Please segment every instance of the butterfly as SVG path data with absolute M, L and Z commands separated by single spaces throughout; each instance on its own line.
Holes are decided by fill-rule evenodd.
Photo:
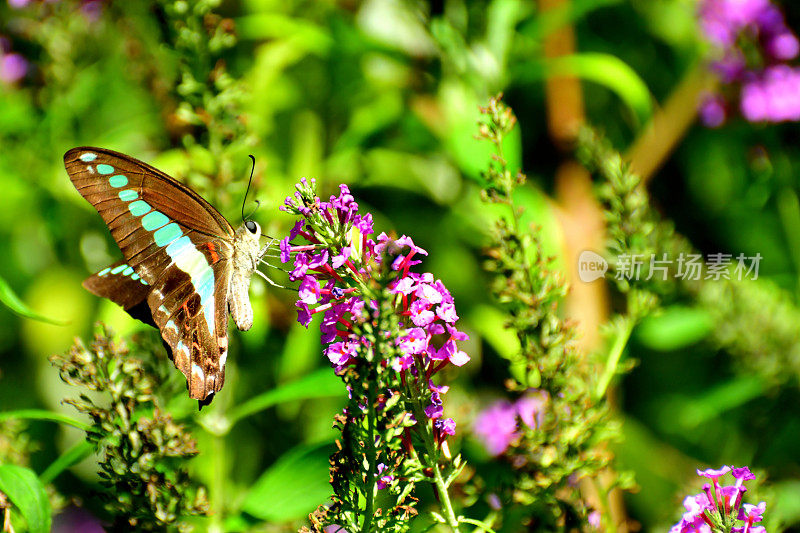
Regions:
M 65 152 L 64 163 L 69 177 L 82 196 L 93 205 L 106 223 L 124 258 L 92 275 L 82 283 L 85 288 L 120 305 L 132 316 L 157 327 L 175 365 L 185 376 L 190 397 L 199 400 L 201 406 L 208 404 L 223 386 L 228 348 L 228 313 L 240 331 L 249 330 L 253 323 L 253 313 L 248 293 L 251 276 L 257 273 L 272 283 L 257 267 L 272 243 L 260 246 L 261 228 L 257 223 L 244 217 L 242 225 L 235 230 L 217 210 L 193 190 L 153 167 L 134 158 L 111 150 L 91 147 L 78 147 Z

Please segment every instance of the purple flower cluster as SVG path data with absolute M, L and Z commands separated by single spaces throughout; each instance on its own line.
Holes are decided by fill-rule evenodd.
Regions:
M 535 429 L 541 426 L 545 406 L 549 398 L 548 392 L 532 389 L 513 403 L 506 400 L 498 400 L 479 413 L 474 422 L 473 430 L 475 434 L 484 445 L 488 452 L 493 455 L 501 455 L 520 434 L 518 423 L 518 418 L 529 428 Z
M 766 505 L 764 501 L 756 505 L 742 503 L 743 496 L 747 489 L 743 482 L 756 479 L 747 466 L 739 468 L 724 466 L 719 469 L 696 470 L 698 475 L 708 479 L 712 482 L 704 484 L 702 493 L 686 497 L 683 503 L 686 510 L 681 520 L 671 528 L 670 533 L 710 533 L 714 531 L 729 531 L 737 533 L 766 533 L 765 527 L 752 525 L 761 522 Z M 732 485 L 721 486 L 719 479 L 730 472 L 735 480 Z
M 700 24 L 706 37 L 716 48 L 718 56 L 712 63 L 712 69 L 724 84 L 739 90 L 738 98 L 741 114 L 750 122 L 772 122 L 795 121 L 800 119 L 800 69 L 785 63 L 797 58 L 800 53 L 800 41 L 786 24 L 782 12 L 769 0 L 701 0 L 699 10 Z M 703 97 L 699 111 L 701 119 L 708 127 L 717 127 L 724 123 L 729 113 L 726 99 L 720 94 L 708 94 Z
M 764 121 L 776 122 L 800 120 L 800 69 L 790 67 L 786 65 L 776 65 L 768 68 L 759 76 L 747 81 L 741 88 L 741 114 L 750 122 Z
M 13 84 L 19 81 L 26 75 L 29 65 L 27 60 L 21 55 L 11 51 L 11 45 L 9 40 L 4 37 L 0 37 L 0 82 L 7 84 Z
M 370 214 L 358 215 L 358 206 L 346 185 L 340 185 L 340 194 L 323 203 L 313 194 L 315 181 L 302 179 L 293 198 L 288 196 L 281 210 L 303 216 L 280 244 L 281 262 L 293 262 L 290 279 L 299 282 L 298 321 L 308 328 L 314 314 L 323 313 L 320 327 L 326 355 L 337 373 L 341 373 L 347 366 L 353 364 L 370 341 L 353 331 L 353 324 L 371 321 L 378 304 L 364 296 L 375 268 L 387 259 L 394 276 L 387 289 L 396 299 L 396 310 L 400 329 L 395 342 L 399 355 L 389 363 L 399 373 L 403 383 L 411 379 L 419 384 L 419 389 L 428 391 L 430 403 L 424 409 L 425 415 L 432 421 L 437 442 L 442 444 L 446 436 L 455 434 L 455 420 L 444 417 L 442 398 L 449 387 L 435 385 L 432 379 L 434 375 L 448 365 L 462 366 L 471 359 L 456 343 L 468 339 L 468 335 L 456 328 L 458 317 L 452 296 L 443 283 L 428 273 L 419 274 L 409 271 L 428 253 L 406 236 L 394 239 L 382 233 L 373 239 L 373 220 Z M 292 241 L 299 236 L 312 244 L 293 246 Z

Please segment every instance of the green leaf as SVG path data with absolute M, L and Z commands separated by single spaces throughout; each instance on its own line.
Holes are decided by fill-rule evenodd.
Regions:
M 483 339 L 503 358 L 512 361 L 520 357 L 521 349 L 520 343 L 515 331 L 507 327 L 509 316 L 498 308 L 486 305 L 476 307 L 470 315 L 470 321 L 478 331 Z
M 681 306 L 673 306 L 664 309 L 656 315 L 647 316 L 637 328 L 636 334 L 637 339 L 649 348 L 662 351 L 673 351 L 689 346 L 705 338 L 713 330 L 713 320 L 705 310 Z
M 236 22 L 237 32 L 242 39 L 255 40 L 273 40 L 284 39 L 289 40 L 296 45 L 319 54 L 326 54 L 333 44 L 333 39 L 326 29 L 299 18 L 273 13 L 259 13 L 238 18 Z
M 332 445 L 328 442 L 314 445 L 301 445 L 289 451 L 259 477 L 244 500 L 242 511 L 264 521 L 283 522 L 304 518 L 333 493 L 328 481 L 329 477 L 329 467 L 328 458 L 333 449 Z
M 639 124 L 647 123 L 652 114 L 652 99 L 648 87 L 639 75 L 626 63 L 617 57 L 609 54 L 599 53 L 579 53 L 537 62 L 520 64 L 514 72 L 514 77 L 524 80 L 538 80 L 548 77 L 560 75 L 573 76 L 602 85 L 617 94 L 620 98 L 633 112 Z
M 26 410 L 20 410 L 0 412 L 0 421 L 11 419 L 43 420 L 61 423 L 86 431 L 91 430 L 90 426 L 82 422 L 71 418 L 65 415 L 44 410 L 34 409 L 28 409 Z
M 56 459 L 40 476 L 41 482 L 46 484 L 51 482 L 62 472 L 68 468 L 80 462 L 91 455 L 94 450 L 93 444 L 86 440 L 82 440 L 69 449 Z
M 546 10 L 531 18 L 529 23 L 525 24 L 520 29 L 520 33 L 524 36 L 538 40 L 542 39 L 551 33 L 566 25 L 573 24 L 595 10 L 605 7 L 621 3 L 622 0 L 576 0 L 572 2 L 567 2 L 558 7 Z
M 49 501 L 43 485 L 32 470 L 14 465 L 0 465 L 0 489 L 18 509 L 27 522 L 28 528 L 31 533 L 49 533 L 51 524 L 51 510 Z
M 650 91 L 640 76 L 626 63 L 617 57 L 609 54 L 597 53 L 583 53 L 551 59 L 548 63 L 548 70 L 551 75 L 564 74 L 572 74 L 586 80 L 600 84 L 615 92 L 631 109 L 636 116 L 640 124 L 646 123 L 652 114 L 652 101 Z
M 56 325 L 65 325 L 67 322 L 46 317 L 30 309 L 15 293 L 4 279 L 0 276 L 0 301 L 13 312 L 20 316 Z
M 751 401 L 764 395 L 768 386 L 760 377 L 748 376 L 733 379 L 707 389 L 697 398 L 680 398 L 673 402 L 668 399 L 664 401 L 664 419 L 668 421 L 670 413 L 680 425 L 680 430 L 691 431 L 708 421 L 721 419 L 728 412 Z
M 334 374 L 332 370 L 325 368 L 305 376 L 295 381 L 285 384 L 256 396 L 231 410 L 229 417 L 230 425 L 246 417 L 283 402 L 338 396 L 344 394 L 344 387 L 341 382 Z
M 778 509 L 782 518 L 786 524 L 795 524 L 800 522 L 800 481 L 794 480 L 779 481 L 773 485 L 773 489 L 776 495 L 775 502 L 775 509 Z

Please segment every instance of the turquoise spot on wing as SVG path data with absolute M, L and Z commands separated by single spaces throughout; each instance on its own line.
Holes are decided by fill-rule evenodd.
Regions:
M 192 242 L 188 236 L 184 236 L 174 241 L 167 246 L 166 251 L 170 257 L 175 261 L 184 251 L 195 248 Z
M 97 166 L 97 170 L 100 174 L 104 174 L 105 175 L 110 174 L 114 172 L 114 168 L 110 165 L 106 164 L 100 164 L 98 165 Z
M 177 223 L 170 223 L 155 232 L 154 237 L 155 241 L 158 246 L 165 246 L 183 235 L 182 231 Z
M 197 292 L 201 298 L 201 304 L 205 306 L 207 302 L 213 298 L 214 282 L 214 275 L 212 267 L 207 267 L 202 274 L 197 280 L 191 279 Z
M 128 183 L 128 178 L 123 175 L 116 175 L 109 178 L 109 184 L 113 187 L 118 188 L 126 186 Z M 101 165 L 98 165 L 98 170 Z
M 127 268 L 130 268 L 125 264 L 123 264 L 116 267 L 109 272 L 112 274 L 118 274 Z
M 150 205 L 145 202 L 141 200 L 138 200 L 133 202 L 129 205 L 129 209 L 131 213 L 135 216 L 141 216 L 150 211 L 151 209 Z
M 132 267 L 128 266 L 125 270 L 122 271 L 122 275 L 127 276 L 128 276 L 134 273 L 134 271 Z
M 131 279 L 135 281 L 139 280 L 140 278 L 140 277 L 137 273 L 133 273 L 131 276 Z
M 87 162 L 87 163 L 93 161 L 97 158 L 97 155 L 93 153 L 84 153 L 79 156 L 80 161 Z
M 152 211 L 143 217 L 142 221 L 142 225 L 146 230 L 151 231 L 155 230 L 169 223 L 169 219 L 162 213 L 158 211 Z
M 126 189 L 118 193 L 119 198 L 123 201 L 128 202 L 138 198 L 138 194 L 135 190 Z
M 104 276 L 108 274 L 111 270 L 110 266 L 106 268 L 97 273 L 98 276 Z
M 141 280 L 140 278 L 140 282 L 144 285 L 146 286 L 149 285 L 143 278 Z

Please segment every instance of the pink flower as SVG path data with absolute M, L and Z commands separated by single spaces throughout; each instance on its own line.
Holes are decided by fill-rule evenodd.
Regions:
M 474 423 L 474 433 L 484 445 L 488 452 L 492 455 L 499 455 L 505 451 L 513 440 L 517 437 L 517 414 L 516 407 L 505 399 L 492 404 L 478 415 Z
M 685 498 L 683 503 L 686 510 L 679 522 L 672 527 L 671 532 L 682 533 L 687 533 L 699 531 L 711 533 L 711 524 L 722 524 L 726 517 L 733 517 L 745 523 L 741 526 L 734 523 L 731 532 L 756 533 L 758 527 L 751 527 L 753 523 L 761 521 L 766 505 L 763 501 L 758 505 L 742 504 L 741 500 L 746 488 L 742 485 L 745 480 L 755 479 L 748 467 L 735 468 L 724 466 L 717 469 L 697 470 L 697 474 L 711 480 L 714 485 L 714 491 L 708 482 L 702 486 L 703 492 Z M 730 472 L 737 481 L 734 485 L 720 486 L 719 479 Z
M 535 429 L 541 426 L 544 412 L 544 408 L 549 400 L 549 394 L 545 391 L 533 389 L 517 400 L 516 405 L 517 412 L 521 420 L 529 427 Z
M 9 84 L 14 83 L 22 79 L 28 71 L 28 62 L 24 57 L 16 53 L 8 53 L 1 56 L 0 59 L 0 81 Z
M 725 100 L 719 95 L 708 95 L 701 103 L 699 107 L 699 113 L 701 120 L 707 127 L 714 128 L 721 126 L 726 120 Z

